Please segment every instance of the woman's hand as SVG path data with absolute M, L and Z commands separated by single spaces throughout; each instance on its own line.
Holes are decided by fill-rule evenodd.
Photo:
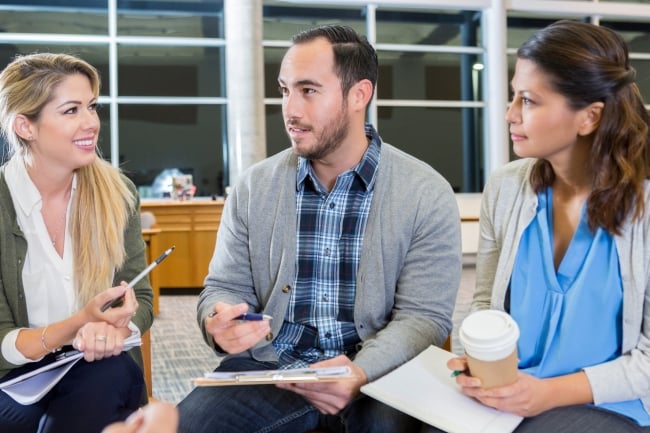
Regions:
M 516 380 L 513 384 L 486 389 L 482 387 L 480 379 L 470 376 L 468 372 L 466 356 L 449 359 L 447 367 L 460 373 L 456 376 L 456 382 L 461 388 L 462 393 L 474 398 L 486 405 L 499 410 L 525 417 L 531 417 L 556 407 L 594 402 L 590 385 L 585 373 L 581 371 L 563 376 L 541 379 L 525 373 L 519 372 Z
M 126 282 L 122 282 L 120 286 L 112 287 L 97 295 L 87 303 L 83 310 L 88 322 L 100 322 L 104 321 L 112 325 L 117 328 L 126 328 L 138 309 L 138 303 L 133 288 L 127 288 Z M 122 299 L 121 305 L 101 311 L 105 305 L 116 299 Z
M 127 327 L 118 328 L 106 322 L 89 322 L 82 326 L 78 331 L 73 341 L 73 347 L 78 350 L 84 353 L 84 359 L 88 362 L 90 362 L 118 355 L 122 352 L 124 345 L 124 340 L 130 336 L 131 332 Z

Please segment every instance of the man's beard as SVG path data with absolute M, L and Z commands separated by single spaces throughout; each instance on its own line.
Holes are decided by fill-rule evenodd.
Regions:
M 300 150 L 294 146 L 295 153 L 300 156 L 310 160 L 317 160 L 325 158 L 340 147 L 344 138 L 348 135 L 349 127 L 349 120 L 347 116 L 347 107 L 343 106 L 339 116 L 334 120 L 330 126 L 324 127 L 322 131 L 316 138 L 316 143 L 312 149 Z

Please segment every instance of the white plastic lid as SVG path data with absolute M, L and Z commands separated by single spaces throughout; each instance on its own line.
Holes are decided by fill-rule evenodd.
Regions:
M 502 359 L 508 356 L 514 351 L 519 335 L 519 329 L 516 323 L 511 316 L 502 311 L 494 310 L 482 310 L 470 314 L 463 320 L 459 333 L 459 339 L 464 348 L 466 353 L 473 358 L 486 361 L 493 361 Z

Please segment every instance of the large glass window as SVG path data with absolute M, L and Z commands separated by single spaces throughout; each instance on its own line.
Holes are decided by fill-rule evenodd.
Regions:
M 127 45 L 118 47 L 118 72 L 119 86 L 118 91 L 121 96 L 138 96 L 223 97 L 221 70 L 223 61 L 223 48 L 219 47 L 183 46 L 159 46 Z
M 221 148 L 223 106 L 206 105 L 151 105 L 121 104 L 119 110 L 120 134 L 120 165 L 140 188 L 145 197 L 162 193 L 145 187 L 152 186 L 157 176 L 165 169 L 176 169 L 187 174 L 191 174 L 199 196 L 222 195 L 223 163 Z
M 128 170 L 139 185 L 147 186 L 152 174 L 169 166 L 193 172 L 200 194 L 221 193 L 223 172 L 228 163 L 225 148 L 227 100 L 225 81 L 224 1 L 220 0 L 163 1 L 159 0 L 0 0 L 0 67 L 18 54 L 47 51 L 75 53 L 92 64 L 101 72 L 102 129 L 99 146 L 104 156 Z M 380 69 L 376 103 L 368 113 L 385 139 L 439 169 L 458 191 L 478 191 L 482 190 L 484 152 L 487 146 L 483 120 L 491 107 L 481 88 L 491 71 L 483 69 L 489 42 L 481 39 L 484 20 L 481 10 L 462 10 L 457 1 L 433 0 L 426 7 L 406 1 L 396 6 L 364 5 L 322 1 L 289 2 L 262 0 L 267 153 L 271 155 L 287 147 L 276 81 L 280 63 L 293 35 L 307 28 L 330 23 L 344 24 L 369 37 L 378 50 Z M 558 0 L 536 3 L 535 10 L 525 1 L 508 2 L 507 40 L 510 74 L 514 63 L 514 51 L 534 31 L 560 18 L 599 22 L 620 32 L 629 44 L 632 64 L 637 71 L 637 82 L 645 99 L 650 102 L 650 13 L 635 5 L 640 15 L 632 21 L 627 17 L 590 16 L 591 3 L 602 6 L 615 0 L 574 2 Z M 116 10 L 116 17 L 108 17 L 108 10 Z
M 100 35 L 104 36 L 108 34 L 108 0 L 61 0 L 57 1 L 33 0 L 19 0 L 7 1 L 0 1 L 0 30 L 4 33 L 72 34 L 81 35 Z
M 216 38 L 223 38 L 223 30 L 222 1 L 210 0 L 193 0 L 191 1 L 173 1 L 168 2 L 158 1 L 118 1 L 117 33 L 121 36 L 181 37 L 203 38 L 207 37 Z

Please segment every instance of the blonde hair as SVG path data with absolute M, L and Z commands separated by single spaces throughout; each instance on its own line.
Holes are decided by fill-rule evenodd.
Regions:
M 122 177 L 120 171 L 101 158 L 97 149 L 98 156 L 93 163 L 77 170 L 77 186 L 71 208 L 71 215 L 68 226 L 73 243 L 74 279 L 79 305 L 84 305 L 98 293 L 113 285 L 113 273 L 122 266 L 126 258 L 124 243 L 124 233 L 132 213 L 136 210 L 137 198 Z M 0 129 L 9 146 L 7 155 L 20 154 L 28 164 L 31 159 L 29 145 L 13 129 L 14 120 L 19 113 L 32 121 L 37 121 L 44 106 L 50 101 L 57 86 L 72 74 L 81 74 L 87 77 L 94 95 L 99 96 L 100 80 L 97 70 L 86 62 L 72 55 L 47 53 L 39 53 L 17 57 L 0 74 Z

